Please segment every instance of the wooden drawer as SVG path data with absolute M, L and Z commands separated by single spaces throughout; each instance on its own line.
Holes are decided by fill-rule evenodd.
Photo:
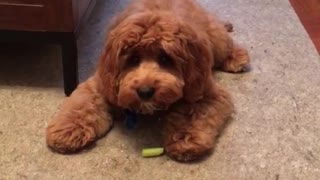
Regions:
M 0 29 L 11 29 L 16 30 L 23 29 L 38 30 L 42 30 L 46 29 L 47 25 L 47 14 L 45 5 L 43 4 L 38 0 L 37 4 L 35 0 L 0 0 Z M 33 4 L 21 4 L 24 2 L 35 3 Z
M 95 0 L 0 0 L 0 30 L 11 30 L 34 31 L 40 31 L 63 32 L 73 32 L 77 27 L 80 22 L 83 18 L 83 16 L 88 9 L 88 7 L 94 4 Z
M 0 0 L 0 4 L 10 4 L 12 5 L 19 4 L 17 5 L 22 4 L 28 5 L 33 4 L 43 4 L 44 0 Z

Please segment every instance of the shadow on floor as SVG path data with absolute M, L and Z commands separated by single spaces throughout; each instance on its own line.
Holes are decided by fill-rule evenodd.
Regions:
M 0 85 L 9 86 L 15 85 L 20 86 L 45 87 L 59 87 L 63 86 L 63 79 L 60 48 L 59 46 L 38 44 L 0 44 Z

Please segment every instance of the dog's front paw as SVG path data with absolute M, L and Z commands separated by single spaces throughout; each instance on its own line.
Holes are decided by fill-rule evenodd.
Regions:
M 46 133 L 46 138 L 48 146 L 54 150 L 60 153 L 72 153 L 81 150 L 88 145 L 92 143 L 96 139 L 96 135 L 94 130 L 92 127 L 81 124 L 77 124 L 74 122 L 60 122 L 56 121 L 58 122 L 52 124 L 48 126 Z
M 176 133 L 170 138 L 169 142 L 166 142 L 165 145 L 166 154 L 170 157 L 178 161 L 186 162 L 189 161 L 198 160 L 204 157 L 210 153 L 213 147 L 212 139 L 211 139 L 203 133 L 196 134 L 186 133 Z

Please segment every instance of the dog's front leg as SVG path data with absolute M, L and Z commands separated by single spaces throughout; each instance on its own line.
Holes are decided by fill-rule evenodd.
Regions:
M 60 111 L 48 125 L 46 133 L 46 138 L 48 146 L 54 150 L 61 153 L 68 153 L 78 151 L 82 149 L 97 139 L 105 134 L 112 124 L 111 116 L 108 112 L 108 106 L 101 92 L 100 82 L 97 77 L 93 76 L 85 82 L 79 85 L 69 98 L 63 104 Z
M 170 113 L 165 120 L 164 135 L 164 144 L 167 155 L 179 161 L 189 161 L 201 158 L 210 153 L 214 146 L 219 130 L 221 130 L 227 119 L 233 111 L 233 105 L 228 93 L 214 85 L 208 96 L 197 102 L 192 104 L 182 103 L 174 108 Z

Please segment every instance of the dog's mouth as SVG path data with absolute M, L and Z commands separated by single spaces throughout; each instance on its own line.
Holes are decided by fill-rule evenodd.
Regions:
M 161 111 L 166 109 L 166 107 L 164 106 L 156 105 L 155 103 L 151 102 L 142 102 L 141 101 L 140 106 L 136 107 L 135 110 L 138 113 L 148 115 L 146 114 L 150 115 L 154 114 L 157 111 Z

